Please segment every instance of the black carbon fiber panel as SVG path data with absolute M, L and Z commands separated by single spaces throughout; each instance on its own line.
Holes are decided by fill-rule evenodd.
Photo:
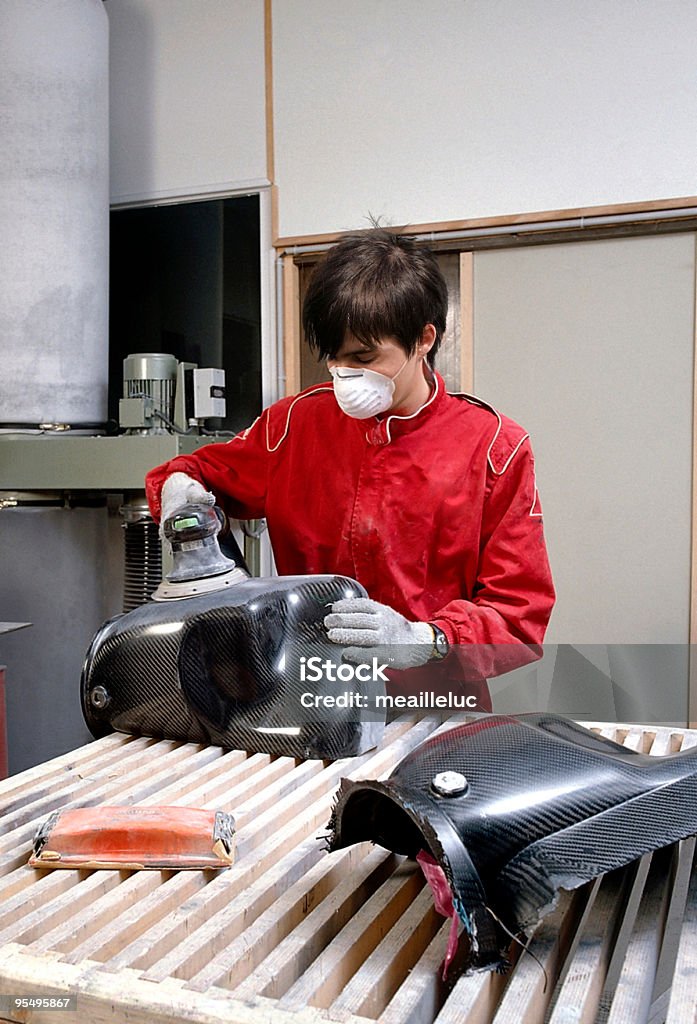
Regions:
M 113 730 L 293 756 L 331 759 L 358 754 L 377 745 L 384 723 L 364 720 L 354 706 L 317 710 L 303 706 L 302 694 L 326 695 L 326 682 L 309 683 L 301 678 L 301 659 L 316 656 L 340 666 L 342 649 L 328 642 L 323 624 L 329 603 L 347 596 L 365 596 L 362 586 L 340 575 L 249 579 L 225 590 L 177 601 L 151 602 L 105 624 L 95 637 L 88 652 L 82 675 L 82 706 L 87 725 L 96 737 Z M 353 693 L 357 683 L 341 684 L 341 692 Z
M 697 749 L 665 757 L 649 757 L 619 746 L 560 716 L 540 713 L 516 717 L 488 716 L 434 735 L 409 754 L 385 781 L 343 783 L 330 824 L 330 850 L 368 839 L 397 852 L 413 856 L 424 846 L 438 859 L 450 882 L 455 906 L 472 939 L 472 966 L 496 966 L 508 941 L 496 925 L 497 918 L 513 932 L 523 931 L 553 907 L 559 887 L 572 889 L 647 852 L 697 832 Z M 448 797 L 437 791 L 432 781 L 443 772 L 455 772 L 466 779 L 466 789 Z

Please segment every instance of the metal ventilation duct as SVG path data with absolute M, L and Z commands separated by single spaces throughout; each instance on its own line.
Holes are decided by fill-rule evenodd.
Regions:
M 61 0 L 60 4 L 39 0 L 1 0 L 0 33 L 3 54 L 0 63 L 0 279 L 0 331 L 4 361 L 0 377 L 0 427 L 46 423 L 89 427 L 106 421 L 108 341 L 108 23 L 102 0 Z

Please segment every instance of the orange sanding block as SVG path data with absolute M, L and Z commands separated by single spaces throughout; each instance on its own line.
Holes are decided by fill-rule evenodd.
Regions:
M 40 827 L 35 836 L 29 865 L 38 868 L 184 869 L 221 868 L 229 866 L 233 860 L 234 818 L 225 812 L 179 807 L 99 806 L 68 809 L 54 812 Z

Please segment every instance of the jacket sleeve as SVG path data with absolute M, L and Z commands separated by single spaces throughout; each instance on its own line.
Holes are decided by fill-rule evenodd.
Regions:
M 525 438 L 506 462 L 489 467 L 482 522 L 477 580 L 470 600 L 454 600 L 439 610 L 433 619 L 454 645 L 483 645 L 478 651 L 457 648 L 458 658 L 477 668 L 476 675 L 486 676 L 497 675 L 541 656 L 540 648 L 555 600 L 555 593 L 545 544 L 541 509 L 535 483 L 534 461 L 529 439 Z
M 146 493 L 152 516 L 159 522 L 161 511 L 161 491 L 165 480 L 174 472 L 183 472 L 196 479 L 215 494 L 217 502 L 226 514 L 237 519 L 262 518 L 265 514 L 268 475 L 272 449 L 268 435 L 268 421 L 270 410 L 266 410 L 253 424 L 226 443 L 206 445 L 191 454 L 178 456 L 150 471 L 145 479 Z

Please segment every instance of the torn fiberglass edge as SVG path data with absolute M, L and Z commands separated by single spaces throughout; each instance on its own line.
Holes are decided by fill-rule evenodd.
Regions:
M 425 848 L 438 860 L 451 887 L 454 906 L 470 940 L 468 968 L 501 968 L 510 939 L 505 930 L 515 933 L 527 931 L 555 906 L 559 888 L 572 889 L 645 853 L 697 832 L 697 748 L 666 757 L 652 757 L 629 750 L 555 714 L 534 713 L 518 716 L 487 716 L 435 733 L 406 756 L 384 782 L 343 780 L 329 825 L 329 850 L 336 850 L 366 839 L 413 858 Z

